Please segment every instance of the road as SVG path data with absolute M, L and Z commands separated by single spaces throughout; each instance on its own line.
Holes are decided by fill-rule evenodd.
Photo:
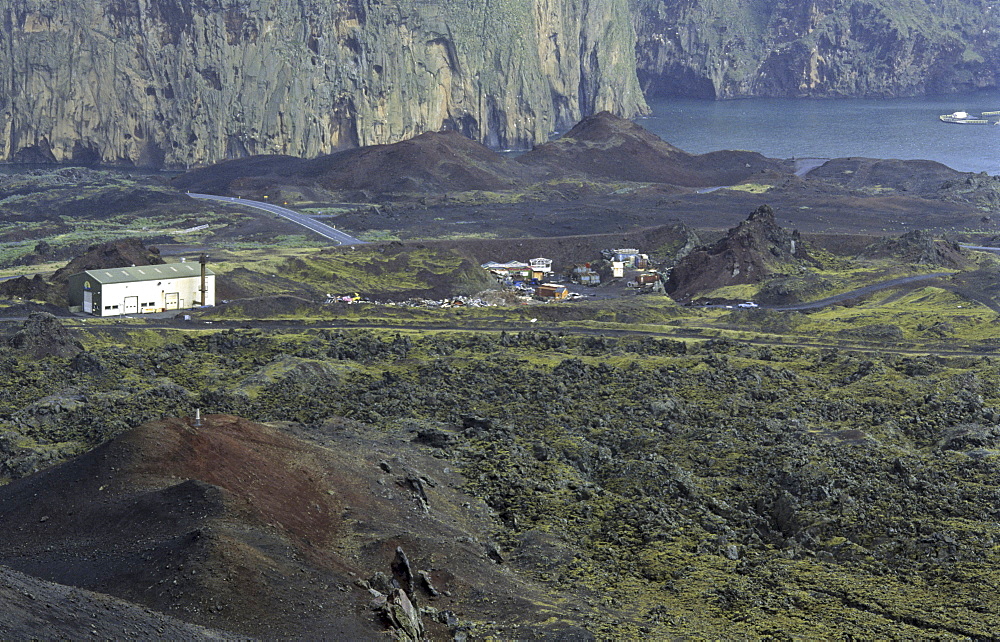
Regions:
M 838 295 L 811 302 L 785 306 L 767 306 L 767 309 L 783 311 L 800 311 L 820 308 L 870 294 L 880 290 L 887 289 L 919 281 L 951 276 L 955 272 L 939 272 L 929 274 L 898 278 L 857 289 Z
M 366 242 L 351 236 L 327 224 L 317 221 L 311 217 L 274 204 L 233 197 L 228 197 L 188 192 L 189 196 L 196 199 L 211 200 L 250 207 L 267 211 L 282 217 L 310 230 L 330 240 L 336 241 L 341 245 L 360 245 Z

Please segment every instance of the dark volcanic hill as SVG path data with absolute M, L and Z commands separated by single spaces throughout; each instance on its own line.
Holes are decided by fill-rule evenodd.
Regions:
M 803 247 L 797 232 L 790 233 L 777 224 L 773 210 L 768 205 L 762 205 L 752 212 L 747 219 L 728 231 L 726 236 L 710 246 L 696 249 L 678 262 L 671 272 L 665 287 L 668 293 L 676 300 L 687 301 L 701 293 L 727 286 L 759 282 L 771 275 L 792 271 L 812 261 Z
M 672 184 L 687 187 L 704 187 L 735 184 L 765 172 L 791 174 L 792 168 L 789 162 L 767 158 L 756 152 L 721 151 L 699 156 L 689 154 L 671 145 L 632 121 L 603 112 L 584 119 L 559 139 L 544 144 L 518 158 L 520 163 L 543 171 L 551 178 L 569 175 L 581 175 L 591 179 Z
M 353 149 L 308 160 L 284 156 L 274 156 L 233 161 L 187 173 L 174 179 L 174 186 L 188 191 L 230 194 L 267 190 L 273 186 L 313 187 L 328 191 L 353 193 L 364 199 L 397 193 L 439 193 L 447 191 L 504 190 L 531 182 L 531 170 L 452 130 L 435 133 L 426 133 L 399 143 Z
M 979 173 L 960 172 L 935 161 L 856 158 L 832 159 L 809 173 L 809 178 L 821 180 L 865 193 L 885 193 L 892 190 L 901 195 L 970 204 L 991 210 L 1000 205 L 1000 177 Z
M 478 190 L 495 191 L 523 188 L 537 182 L 565 178 L 588 181 L 658 183 L 687 187 L 705 187 L 738 183 L 762 174 L 790 176 L 793 167 L 788 161 L 769 159 L 755 152 L 721 151 L 694 156 L 675 147 L 633 122 L 605 112 L 584 119 L 561 138 L 539 146 L 514 160 L 492 151 L 454 131 L 423 134 L 398 143 L 349 150 L 308 160 L 282 156 L 259 157 L 227 162 L 186 173 L 172 180 L 178 189 L 219 194 L 261 193 L 293 186 L 338 193 L 357 200 L 380 200 L 389 195 L 437 194 Z
M 377 442 L 331 424 L 323 446 L 272 427 L 225 415 L 210 415 L 198 423 L 190 419 L 167 419 L 145 424 L 69 462 L 0 487 L 0 517 L 7 535 L 0 539 L 0 564 L 45 580 L 103 593 L 202 625 L 265 638 L 373 639 L 394 628 L 423 627 L 427 637 L 449 639 L 458 619 L 405 621 L 401 614 L 411 602 L 479 619 L 523 623 L 527 635 L 546 618 L 531 601 L 540 597 L 509 570 L 498 572 L 499 555 L 489 546 L 489 517 L 483 503 L 458 491 L 462 479 L 431 455 L 432 447 L 388 440 Z M 394 593 L 393 578 L 408 596 L 407 600 Z M 398 609 L 391 608 L 394 598 L 405 603 Z
M 163 264 L 164 260 L 160 257 L 158 248 L 147 248 L 139 238 L 129 238 L 90 246 L 85 253 L 71 260 L 67 265 L 54 272 L 50 280 L 54 283 L 65 283 L 69 276 L 88 270 L 145 265 Z
M 201 640 L 242 639 L 246 637 L 232 635 L 188 623 L 107 595 L 42 580 L 4 567 L 0 568 L 0 631 L 6 639 L 28 640 L 39 639 L 44 631 L 44 639 L 81 640 L 91 638 L 113 640 Z
M 971 262 L 963 253 L 957 244 L 942 240 L 936 240 L 933 235 L 923 230 L 915 230 L 899 237 L 879 239 L 864 249 L 858 259 L 880 259 L 891 258 L 907 263 L 958 269 L 968 267 Z
M 313 179 L 324 188 L 337 191 L 352 190 L 378 193 L 459 191 L 508 189 L 529 180 L 532 176 L 525 168 L 453 130 L 434 133 L 426 133 L 392 145 L 378 145 L 318 158 L 304 163 L 298 170 L 299 175 L 307 179 Z
M 810 178 L 823 180 L 854 189 L 876 188 L 896 190 L 921 195 L 933 195 L 948 181 L 966 175 L 935 161 L 919 160 L 876 159 L 851 157 L 830 160 L 808 173 Z

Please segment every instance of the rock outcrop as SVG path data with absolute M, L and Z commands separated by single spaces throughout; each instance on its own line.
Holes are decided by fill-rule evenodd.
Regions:
M 983 3 L 955 0 L 891 3 L 880 0 L 829 0 L 756 2 L 749 0 L 698 0 L 682 3 L 642 0 L 638 1 L 638 75 L 647 96 L 687 96 L 709 98 L 769 96 L 793 97 L 902 96 L 972 90 L 997 86 L 1000 57 L 995 13 Z
M 9 297 L 13 297 L 30 300 L 48 301 L 52 293 L 51 287 L 43 278 L 40 274 L 36 274 L 30 278 L 22 275 L 15 278 L 0 282 L 0 296 Z
M 287 154 L 310 158 L 339 148 L 396 142 L 430 130 L 453 129 L 496 148 L 528 148 L 587 114 L 606 109 L 629 117 L 646 109 L 635 73 L 635 35 L 627 0 L 567 4 L 553 0 L 515 0 L 499 3 L 352 0 L 310 1 L 246 0 L 191 3 L 180 0 L 0 0 L 0 160 L 123 164 L 182 167 L 259 154 Z
M 36 312 L 29 315 L 19 331 L 7 340 L 7 345 L 16 350 L 37 359 L 52 356 L 70 358 L 83 351 L 83 347 L 73 332 L 65 328 L 55 316 L 44 312 Z
M 879 239 L 866 248 L 858 258 L 863 260 L 892 258 L 907 263 L 957 269 L 967 267 L 971 261 L 962 254 L 962 250 L 956 243 L 943 240 L 936 240 L 931 233 L 918 229 L 896 238 Z
M 671 272 L 666 285 L 667 292 L 676 300 L 686 301 L 698 294 L 727 286 L 760 282 L 769 276 L 796 269 L 813 261 L 800 242 L 798 233 L 785 230 L 776 223 L 774 213 L 770 206 L 762 205 L 752 212 L 747 219 L 728 232 L 726 236 L 711 246 L 694 250 L 677 263 Z
M 62 268 L 52 274 L 52 283 L 64 283 L 69 276 L 88 270 L 143 265 L 150 265 L 163 264 L 164 260 L 160 257 L 158 248 L 152 247 L 147 248 L 138 238 L 129 238 L 90 246 L 84 254 L 75 258 Z

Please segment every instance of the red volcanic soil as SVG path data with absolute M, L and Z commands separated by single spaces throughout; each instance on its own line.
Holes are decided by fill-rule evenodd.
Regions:
M 0 516 L 7 536 L 0 541 L 0 564 L 48 582 L 101 593 L 206 627 L 266 638 L 369 639 L 385 633 L 389 623 L 370 605 L 373 595 L 361 581 L 381 572 L 389 576 L 397 547 L 402 547 L 416 572 L 425 570 L 440 594 L 416 588 L 413 599 L 441 610 L 458 610 L 471 619 L 545 628 L 535 605 L 544 598 L 512 570 L 500 568 L 485 545 L 495 525 L 483 503 L 457 491 L 463 480 L 431 455 L 433 448 L 382 435 L 377 442 L 345 425 L 332 425 L 311 436 L 227 415 L 210 415 L 198 426 L 190 419 L 166 419 L 141 426 L 76 459 L 0 488 Z M 451 639 L 448 626 L 424 618 L 428 637 Z M 46 618 L 42 604 L 24 618 Z

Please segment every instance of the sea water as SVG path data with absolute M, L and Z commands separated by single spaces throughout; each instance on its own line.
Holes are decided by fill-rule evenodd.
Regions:
M 687 152 L 697 154 L 719 150 L 751 150 L 773 158 L 828 158 L 855 157 L 934 160 L 960 171 L 1000 173 L 1000 126 L 947 124 L 939 120 L 939 115 L 962 111 L 977 114 L 983 111 L 1000 111 L 1000 91 L 986 91 L 968 94 L 892 99 L 747 99 L 724 101 L 684 99 L 664 99 L 650 102 L 652 114 L 636 121 L 667 142 Z

